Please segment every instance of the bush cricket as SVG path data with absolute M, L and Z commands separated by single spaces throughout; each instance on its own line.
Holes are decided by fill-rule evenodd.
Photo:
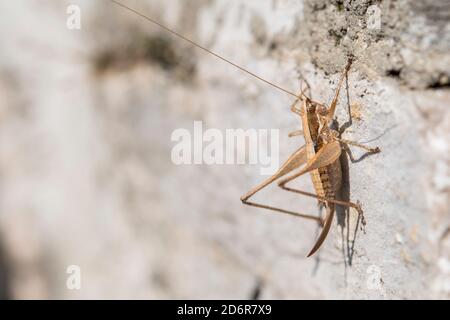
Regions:
M 340 190 L 342 182 L 341 164 L 339 160 L 342 150 L 341 144 L 352 145 L 362 148 L 371 153 L 378 153 L 380 148 L 371 148 L 353 141 L 339 139 L 339 132 L 329 127 L 333 119 L 338 100 L 340 89 L 351 65 L 352 59 L 350 58 L 346 67 L 342 74 L 334 97 L 329 108 L 324 105 L 314 101 L 305 95 L 302 91 L 291 107 L 291 111 L 301 116 L 303 130 L 293 132 L 288 136 L 304 135 L 305 145 L 301 147 L 291 155 L 275 174 L 253 188 L 240 199 L 244 204 L 311 219 L 317 219 L 323 227 L 318 239 L 309 253 L 308 257 L 317 251 L 325 239 L 330 229 L 334 214 L 336 204 L 355 208 L 362 217 L 363 213 L 359 202 L 355 203 L 336 199 L 336 195 Z M 302 169 L 297 172 L 279 181 L 277 185 L 284 190 L 300 194 L 318 199 L 319 204 L 326 207 L 327 213 L 324 219 L 248 201 L 250 197 L 268 185 L 297 169 Z M 309 172 L 316 194 L 310 193 L 287 187 L 285 184 Z
M 380 148 L 370 148 L 357 142 L 341 139 L 338 131 L 331 128 L 338 101 L 340 90 L 352 64 L 352 58 L 349 58 L 347 65 L 342 73 L 333 99 L 329 107 L 313 100 L 305 94 L 304 90 L 300 89 L 300 94 L 296 94 L 257 75 L 208 49 L 157 21 L 115 0 L 109 0 L 117 5 L 132 12 L 172 34 L 209 53 L 238 69 L 277 89 L 295 97 L 295 100 L 291 107 L 291 111 L 300 116 L 302 124 L 302 130 L 293 131 L 288 137 L 303 135 L 306 143 L 296 151 L 284 162 L 276 173 L 252 189 L 240 198 L 243 204 L 318 221 L 323 228 L 316 242 L 310 251 L 308 257 L 314 254 L 320 247 L 324 241 L 330 229 L 333 219 L 336 205 L 355 208 L 359 215 L 363 214 L 359 200 L 355 203 L 336 199 L 337 194 L 341 187 L 342 181 L 341 165 L 339 159 L 343 149 L 345 150 L 349 145 L 362 148 L 370 153 L 380 152 Z M 278 179 L 278 186 L 284 190 L 317 199 L 321 207 L 326 207 L 326 214 L 323 218 L 248 201 L 252 196 Z M 287 187 L 285 184 L 309 172 L 315 190 L 315 194 Z

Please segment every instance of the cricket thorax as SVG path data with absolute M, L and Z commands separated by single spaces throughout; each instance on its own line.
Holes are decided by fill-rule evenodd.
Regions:
M 314 103 L 308 103 L 306 106 L 307 111 L 307 115 L 308 127 L 311 139 L 315 144 L 319 138 L 319 129 L 320 125 L 318 116 L 316 113 L 316 104 Z

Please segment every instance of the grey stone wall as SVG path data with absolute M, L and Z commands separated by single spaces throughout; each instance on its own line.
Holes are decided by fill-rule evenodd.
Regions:
M 367 223 L 363 231 L 356 212 L 340 209 L 329 236 L 317 256 L 305 258 L 319 231 L 315 223 L 243 206 L 238 198 L 263 179 L 258 165 L 173 165 L 171 133 L 178 128 L 192 129 L 193 121 L 202 120 L 205 128 L 280 129 L 280 159 L 285 159 L 303 143 L 303 137 L 287 138 L 288 133 L 301 127 L 299 118 L 289 111 L 292 98 L 175 38 L 136 15 L 107 1 L 75 1 L 82 13 L 82 30 L 67 30 L 66 25 L 68 1 L 23 1 L 1 2 L 0 39 L 0 159 L 0 296 L 22 298 L 381 298 L 449 298 L 450 286 L 449 236 L 450 193 L 449 28 L 450 6 L 448 1 L 253 1 L 124 1 L 128 5 L 159 20 L 253 72 L 297 93 L 301 77 L 310 83 L 313 98 L 329 105 L 348 54 L 356 57 L 337 110 L 337 122 L 346 127 L 343 137 L 380 147 L 382 153 L 365 157 L 361 150 L 351 148 L 356 163 L 342 155 L 344 174 L 343 197 L 362 203 Z M 317 215 L 317 201 L 284 192 L 272 185 L 256 196 L 259 201 Z M 80 265 L 82 274 L 82 290 L 67 290 L 67 266 Z M 308 176 L 293 184 L 304 190 L 313 190 Z

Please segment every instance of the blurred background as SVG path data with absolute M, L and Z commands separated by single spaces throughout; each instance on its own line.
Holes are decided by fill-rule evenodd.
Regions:
M 450 72 L 450 5 L 448 1 L 407 1 L 235 0 L 120 0 L 125 4 L 161 22 L 257 74 L 296 93 L 301 78 L 309 80 L 314 100 L 329 104 L 349 53 L 356 58 L 341 97 L 336 119 L 341 124 L 348 124 L 343 137 L 380 147 L 382 153 L 366 157 L 361 150 L 353 149 L 354 163 L 344 155 L 341 160 L 344 171 L 344 196 L 362 204 L 367 222 L 364 231 L 354 210 L 339 210 L 327 241 L 315 257 L 305 258 L 320 230 L 313 222 L 243 206 L 238 198 L 264 179 L 258 165 L 176 165 L 171 162 L 172 132 L 180 127 L 193 131 L 193 121 L 203 121 L 204 128 L 280 129 L 280 159 L 285 159 L 303 143 L 303 137 L 287 138 L 289 132 L 300 129 L 300 120 L 289 110 L 292 98 L 174 37 L 134 13 L 107 0 L 84 1 L 20 0 L 0 2 L 0 298 L 5 299 L 184 299 L 305 299 L 377 299 L 450 298 Z M 273 185 L 254 199 L 305 213 L 318 214 L 317 201 L 283 192 Z M 292 184 L 304 190 L 313 190 L 307 175 Z M 352 122 L 348 122 L 350 105 Z

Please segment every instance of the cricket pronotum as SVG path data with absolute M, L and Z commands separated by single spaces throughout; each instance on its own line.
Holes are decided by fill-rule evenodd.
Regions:
M 238 69 L 267 84 L 296 98 L 291 107 L 291 111 L 300 116 L 302 123 L 302 130 L 293 131 L 288 137 L 303 135 L 306 143 L 292 154 L 282 165 L 276 173 L 252 189 L 240 198 L 243 204 L 318 221 L 323 227 L 318 239 L 309 253 L 308 257 L 315 253 L 323 243 L 330 229 L 333 219 L 336 205 L 354 207 L 362 216 L 362 210 L 359 201 L 355 202 L 336 200 L 336 195 L 341 187 L 342 181 L 341 165 L 339 159 L 343 149 L 350 145 L 362 148 L 370 153 L 380 153 L 380 148 L 371 148 L 353 141 L 341 139 L 338 132 L 330 127 L 334 116 L 341 88 L 352 63 L 352 58 L 349 58 L 348 63 L 342 74 L 333 99 L 329 107 L 324 104 L 314 101 L 305 94 L 304 90 L 296 94 L 257 75 L 208 49 L 157 21 L 115 0 L 109 0 L 117 5 L 132 12 L 172 34 L 209 53 Z M 319 205 L 326 207 L 326 217 L 322 218 L 249 201 L 250 197 L 278 179 L 278 186 L 287 191 L 318 199 Z M 285 184 L 309 172 L 316 194 L 311 193 L 287 187 Z

